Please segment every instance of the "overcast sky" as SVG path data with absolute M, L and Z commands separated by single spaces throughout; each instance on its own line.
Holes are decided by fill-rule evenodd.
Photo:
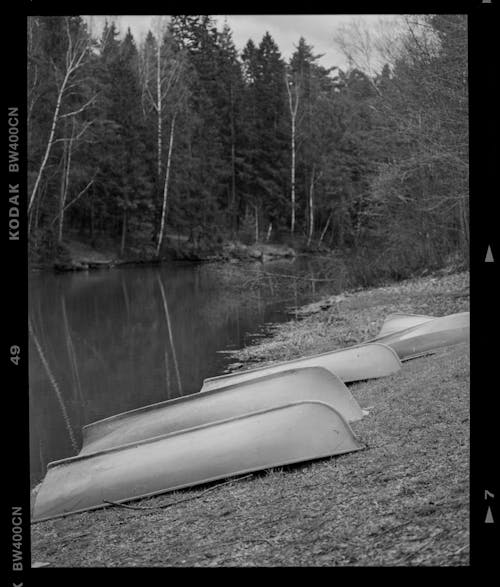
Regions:
M 345 67 L 345 59 L 335 46 L 333 42 L 333 35 L 336 28 L 340 25 L 355 19 L 366 20 L 370 25 L 374 25 L 382 18 L 389 18 L 378 15 L 227 15 L 217 15 L 216 18 L 220 29 L 226 19 L 233 33 L 233 39 L 238 50 L 242 50 L 250 37 L 258 44 L 267 30 L 276 42 L 284 58 L 289 59 L 301 35 L 313 46 L 316 54 L 325 54 L 319 63 L 325 67 L 338 66 Z M 121 15 L 112 17 L 119 25 L 120 30 L 123 34 L 130 27 L 137 43 L 151 26 L 152 15 Z M 100 34 L 105 16 L 94 16 L 94 34 Z

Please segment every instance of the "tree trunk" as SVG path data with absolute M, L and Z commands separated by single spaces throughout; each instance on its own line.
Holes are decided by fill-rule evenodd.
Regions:
M 56 127 L 59 120 L 59 114 L 63 97 L 68 81 L 69 75 L 69 71 L 67 71 L 59 89 L 55 108 L 52 120 L 51 128 L 44 156 L 40 165 L 32 192 L 28 204 L 28 214 L 30 213 L 37 193 L 41 178 L 45 169 L 48 160 L 54 141 Z
M 162 103 L 161 80 L 161 36 L 158 32 L 157 47 L 157 102 L 156 106 L 157 112 L 157 167 L 158 187 L 160 185 L 161 177 L 162 146 Z
M 295 147 L 296 119 L 299 101 L 298 90 L 296 87 L 295 96 L 295 104 L 293 103 L 292 92 L 290 86 L 292 82 L 289 82 L 287 77 L 285 75 L 285 84 L 287 89 L 289 101 L 289 107 L 291 118 L 291 180 L 291 234 L 293 235 L 295 230 L 296 212 L 295 207 L 296 207 L 295 184 Z
M 338 236 L 337 243 L 339 247 L 343 247 L 344 243 L 344 219 L 345 221 L 344 214 L 344 199 L 343 195 L 340 195 L 340 221 L 338 224 Z
M 64 142 L 63 161 L 63 166 L 61 182 L 61 188 L 59 204 L 58 240 L 57 238 L 58 245 L 62 243 L 63 237 L 64 214 L 65 212 L 68 189 L 71 164 L 72 152 L 74 136 L 74 125 L 73 123 L 71 136 L 70 140 Z
M 318 242 L 318 246 L 320 246 L 323 240 L 328 228 L 332 217 L 332 213 L 331 212 L 324 227 L 321 233 L 320 238 Z
M 459 198 L 459 204 L 458 208 L 459 216 L 459 221 L 461 229 L 460 233 L 461 235 L 461 246 L 464 257 L 467 259 L 469 255 L 470 235 L 469 234 L 469 224 L 467 216 L 467 212 L 465 198 L 460 195 Z
M 63 226 L 62 218 L 63 216 L 64 202 L 66 198 L 66 171 L 68 154 L 67 151 L 67 144 L 65 141 L 63 146 L 62 163 L 62 168 L 60 184 L 59 205 L 59 213 L 58 230 L 57 243 L 61 245 L 62 239 L 62 230 Z
M 158 240 L 156 252 L 156 256 L 158 257 L 162 245 L 164 228 L 165 222 L 168 193 L 169 178 L 171 162 L 171 158 L 173 147 L 174 132 L 175 128 L 176 114 L 174 114 L 172 121 L 170 132 L 169 146 L 167 160 L 167 166 L 164 185 L 162 208 L 160 227 L 158 236 Z
M 292 152 L 291 175 L 291 208 L 292 206 L 291 215 L 291 234 L 293 234 L 295 229 L 295 115 L 292 119 L 292 133 L 291 144 Z
M 258 206 L 256 205 L 254 206 L 255 210 L 255 243 L 257 243 L 259 239 L 259 225 L 258 210 Z
M 233 234 L 235 234 L 237 230 L 237 215 L 235 177 L 236 179 L 235 166 L 235 135 L 234 112 L 234 100 L 233 89 L 231 85 L 231 171 L 232 175 L 231 180 L 231 187 L 232 197 L 231 201 L 232 217 L 232 224 Z
M 95 96 L 80 108 L 75 111 L 60 115 L 60 112 L 64 94 L 69 89 L 74 92 L 73 88 L 78 85 L 73 78 L 71 85 L 68 85 L 71 77 L 83 65 L 85 56 L 87 55 L 88 44 L 86 39 L 71 39 L 69 17 L 65 17 L 67 34 L 69 41 L 68 47 L 65 56 L 65 70 L 63 71 L 62 80 L 58 90 L 55 109 L 53 115 L 49 135 L 44 153 L 29 200 L 27 212 L 30 216 L 35 199 L 37 195 L 41 179 L 45 170 L 52 148 L 55 142 L 55 135 L 56 127 L 60 119 L 65 117 L 74 116 L 86 109 L 89 104 L 94 100 Z
M 315 167 L 313 166 L 311 177 L 310 187 L 309 192 L 309 233 L 308 238 L 307 245 L 310 246 L 312 238 L 314 227 L 314 207 L 313 196 L 315 177 Z

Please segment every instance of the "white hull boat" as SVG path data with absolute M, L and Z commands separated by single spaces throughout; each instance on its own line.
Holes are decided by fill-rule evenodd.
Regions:
M 259 410 L 269 409 L 295 401 L 322 401 L 335 409 L 349 422 L 361 419 L 363 415 L 362 410 L 344 383 L 335 375 L 321 367 L 307 367 L 254 378 L 248 381 L 147 406 L 112 416 L 84 427 L 81 455 L 111 448 L 132 442 L 136 442 L 160 435 L 166 434 Z
M 333 373 L 344 382 L 351 382 L 386 376 L 394 373 L 401 369 L 401 361 L 393 349 L 383 344 L 362 344 L 347 348 L 275 363 L 271 365 L 205 379 L 201 392 L 245 382 L 263 375 L 283 372 L 289 369 L 309 367 L 322 367 Z
M 50 463 L 47 474 L 34 501 L 33 523 L 107 506 L 111 502 L 121 503 L 140 498 L 173 491 L 255 471 L 357 451 L 363 448 L 340 413 L 326 403 L 305 401 L 272 408 L 96 452 Z

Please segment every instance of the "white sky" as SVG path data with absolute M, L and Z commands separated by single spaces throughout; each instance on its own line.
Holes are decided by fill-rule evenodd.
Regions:
M 308 43 L 312 45 L 316 54 L 325 54 L 319 63 L 326 67 L 336 66 L 345 67 L 345 59 L 333 43 L 333 34 L 337 27 L 354 19 L 364 21 L 371 26 L 375 26 L 381 19 L 386 20 L 392 17 L 388 15 L 267 15 L 216 15 L 219 28 L 223 27 L 225 17 L 233 33 L 233 39 L 237 48 L 240 52 L 251 37 L 257 45 L 267 30 L 273 37 L 285 59 L 290 57 L 300 37 L 304 37 Z M 107 17 L 116 21 L 122 34 L 130 27 L 136 41 L 139 42 L 148 29 L 152 28 L 152 15 L 115 15 Z M 106 16 L 93 16 L 93 22 L 94 34 L 99 35 Z

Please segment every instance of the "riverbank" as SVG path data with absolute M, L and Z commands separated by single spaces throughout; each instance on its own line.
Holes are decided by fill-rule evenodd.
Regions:
M 153 247 L 130 250 L 124 255 L 119 254 L 114 247 L 94 248 L 89 244 L 76 240 L 68 240 L 59 246 L 57 254 L 52 258 L 41 261 L 30 263 L 32 269 L 41 270 L 52 269 L 59 272 L 72 271 L 85 271 L 99 269 L 109 269 L 120 266 L 157 264 L 168 261 L 212 262 L 234 262 L 257 261 L 265 262 L 281 259 L 293 259 L 297 254 L 294 249 L 286 245 L 262 243 L 247 245 L 238 241 L 229 241 L 210 246 L 197 244 L 177 235 L 173 235 L 166 240 L 166 245 L 162 250 L 161 255 L 157 256 Z
M 441 316 L 468 310 L 469 304 L 469 272 L 448 274 L 442 271 L 429 276 L 413 278 L 375 288 L 363 289 L 326 297 L 319 301 L 291 311 L 295 319 L 289 322 L 273 325 L 269 328 L 266 338 L 258 343 L 229 353 L 236 361 L 228 367 L 229 371 L 244 367 L 262 366 L 274 361 L 291 359 L 308 354 L 324 352 L 360 343 L 376 336 L 386 316 L 392 313 L 408 313 Z
M 466 565 L 469 561 L 469 345 L 460 344 L 405 363 L 402 370 L 393 376 L 352 385 L 351 392 L 369 415 L 352 427 L 366 449 L 360 452 L 257 474 L 204 494 L 205 487 L 140 501 L 136 505 L 159 508 L 144 511 L 110 508 L 37 524 L 32 527 L 32 561 L 56 566 L 275 566 Z M 346 346 L 365 340 L 376 334 L 388 312 L 402 312 L 441 315 L 468 310 L 468 273 L 446 274 L 442 273 L 373 289 L 333 296 L 295 311 L 295 320 L 272 327 L 266 340 L 231 355 L 243 367 Z M 167 504 L 188 496 L 194 499 L 165 508 Z

